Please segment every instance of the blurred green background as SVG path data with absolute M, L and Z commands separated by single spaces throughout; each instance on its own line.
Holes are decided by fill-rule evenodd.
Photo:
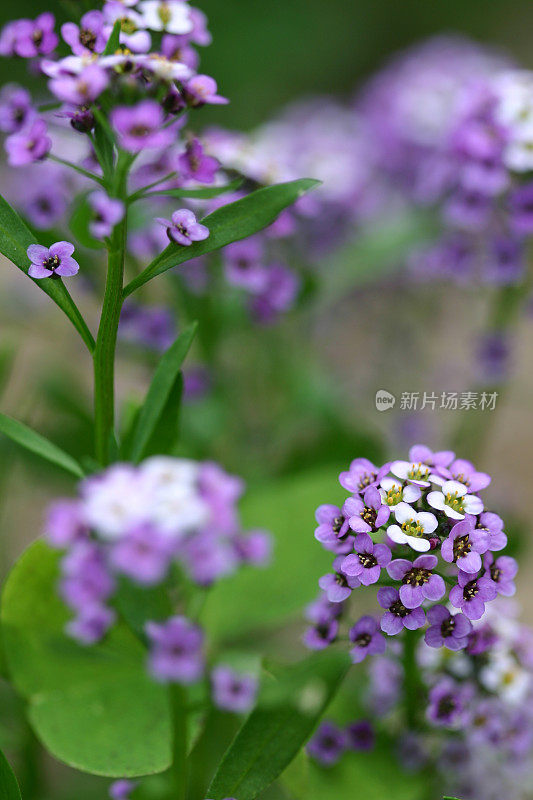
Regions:
M 205 109 L 204 120 L 222 125 L 246 128 L 266 119 L 276 107 L 300 95 L 324 92 L 348 95 L 360 79 L 375 70 L 389 54 L 429 35 L 446 32 L 458 32 L 505 49 L 517 57 L 525 68 L 533 65 L 529 33 L 533 28 L 533 3 L 529 0 L 391 0 L 269 0 L 198 0 L 195 4 L 207 13 L 215 42 L 202 53 L 202 68 L 217 79 L 221 89 L 232 101 L 228 108 Z M 62 22 L 68 17 L 69 0 L 21 0 L 15 4 L 3 0 L 0 11 L 1 24 L 14 17 L 32 16 L 51 8 Z M 16 66 L 3 59 L 0 63 L 0 78 L 3 82 L 15 78 Z M 23 64 L 16 77 L 23 75 Z

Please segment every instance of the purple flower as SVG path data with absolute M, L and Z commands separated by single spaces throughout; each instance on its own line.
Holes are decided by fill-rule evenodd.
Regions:
M 75 618 L 67 624 L 65 629 L 68 635 L 70 636 L 81 644 L 89 646 L 100 641 L 115 622 L 116 616 L 115 612 L 111 609 L 98 603 L 94 603 L 85 606 L 77 613 Z
M 257 693 L 258 683 L 257 678 L 252 675 L 242 675 L 225 666 L 218 666 L 211 672 L 211 679 L 214 704 L 220 709 L 236 713 L 247 713 L 253 707 Z
M 54 244 L 49 248 L 36 244 L 30 245 L 27 250 L 28 257 L 30 258 L 31 264 L 28 271 L 28 275 L 35 279 L 41 279 L 56 275 L 64 277 L 69 277 L 75 275 L 79 270 L 79 264 L 71 257 L 74 250 L 74 245 L 65 241 L 61 241 Z
M 109 788 L 109 797 L 113 800 L 129 800 L 131 794 L 138 784 L 136 782 L 128 780 L 117 780 Z
M 185 370 L 183 374 L 184 383 L 183 388 L 183 401 L 186 403 L 192 403 L 197 402 L 205 398 L 209 393 L 212 387 L 212 376 L 209 368 L 204 365 L 198 364 L 190 367 Z
M 79 106 L 88 105 L 98 98 L 107 87 L 109 80 L 106 71 L 96 64 L 90 64 L 77 74 L 59 74 L 51 79 L 48 84 L 51 91 L 57 98 L 64 102 Z
M 337 762 L 344 751 L 346 747 L 346 738 L 344 733 L 335 725 L 328 721 L 323 721 L 308 744 L 306 749 L 309 755 L 323 766 L 331 766 Z
M 497 593 L 492 580 L 488 576 L 480 577 L 473 577 L 471 574 L 459 571 L 458 578 L 458 585 L 454 586 L 450 591 L 449 598 L 453 606 L 460 609 L 470 620 L 477 620 L 481 618 L 485 611 L 485 603 L 495 599 Z
M 388 521 L 390 514 L 390 509 L 388 505 L 382 503 L 382 498 L 380 493 L 374 485 L 364 491 L 363 499 L 359 496 L 347 499 L 344 505 L 343 510 L 348 518 L 348 522 L 351 529 L 357 533 L 368 533 L 376 531 Z
M 211 156 L 206 155 L 203 147 L 201 143 L 197 138 L 194 138 L 187 143 L 185 152 L 178 157 L 177 164 L 180 178 L 184 180 L 192 180 L 206 184 L 212 184 L 220 165 L 218 160 Z
M 186 65 L 193 71 L 197 70 L 199 62 L 199 57 L 197 51 L 192 47 L 183 41 L 184 37 L 178 35 L 164 34 L 162 38 L 161 47 L 161 53 L 169 60 L 178 62 Z
M 443 578 L 433 572 L 438 563 L 438 558 L 434 555 L 421 555 L 412 562 L 405 559 L 395 559 L 387 566 L 387 571 L 393 579 L 402 581 L 402 585 L 399 590 L 399 597 L 402 603 L 408 608 L 416 608 L 422 605 L 423 601 L 427 599 L 433 602 L 440 600 L 445 595 L 445 584 Z
M 163 218 L 157 218 L 156 221 L 167 229 L 167 235 L 171 241 L 184 246 L 189 246 L 196 241 L 203 241 L 209 237 L 209 229 L 205 226 L 197 222 L 195 214 L 191 211 L 187 209 L 180 209 L 172 213 L 171 221 Z
M 200 680 L 204 671 L 204 660 L 202 651 L 203 641 L 203 633 L 200 629 L 183 616 L 175 616 L 162 623 L 148 622 L 145 629 L 150 642 L 149 669 L 155 679 L 161 682 L 175 682 L 185 684 L 190 684 Z
M 488 550 L 493 551 L 499 551 L 505 548 L 507 544 L 507 537 L 503 530 L 504 524 L 502 519 L 496 514 L 492 512 L 483 512 L 479 517 L 476 527 L 487 534 L 488 546 Z
M 350 596 L 352 589 L 360 586 L 361 583 L 357 576 L 349 576 L 343 573 L 341 569 L 341 565 L 344 559 L 342 555 L 336 557 L 333 564 L 334 573 L 329 573 L 323 576 L 319 580 L 319 586 L 326 594 L 329 601 L 333 603 L 339 603 L 345 600 Z
M 489 221 L 492 208 L 490 197 L 476 190 L 458 189 L 447 202 L 444 209 L 444 214 L 447 221 L 452 224 L 457 226 L 462 229 L 470 231 L 477 231 L 485 227 Z
M 349 724 L 345 730 L 346 742 L 349 749 L 359 752 L 363 752 L 370 751 L 374 749 L 376 737 L 374 728 L 371 722 L 367 720 L 362 720 Z
M 300 286 L 300 278 L 293 270 L 281 263 L 274 263 L 265 268 L 265 285 L 259 293 L 253 297 L 250 303 L 250 311 L 253 317 L 261 324 L 268 324 L 275 320 L 279 315 L 292 307 L 297 297 Z
M 392 556 L 389 547 L 383 543 L 375 544 L 367 533 L 362 533 L 357 536 L 354 543 L 355 554 L 350 554 L 341 562 L 341 572 L 350 577 L 357 577 L 362 585 L 367 586 L 376 583 L 379 579 L 382 567 L 386 567 L 390 562 Z
M 122 106 L 113 109 L 110 116 L 111 122 L 118 135 L 120 146 L 134 154 L 146 148 L 164 148 L 170 146 L 175 138 L 175 133 L 171 127 L 164 128 L 164 114 L 160 105 L 154 100 L 147 99 L 132 107 Z
M 496 383 L 500 383 L 506 379 L 509 371 L 511 351 L 511 342 L 510 337 L 501 331 L 489 331 L 480 337 L 476 347 L 477 353 L 476 366 L 480 381 L 485 385 L 492 386 Z
M 510 194 L 509 201 L 509 209 L 510 223 L 513 230 L 520 235 L 529 236 L 533 233 L 533 183 L 528 183 L 520 187 Z
M 189 104 L 194 107 L 198 107 L 207 104 L 226 104 L 230 101 L 226 98 L 217 94 L 217 83 L 212 77 L 201 74 L 192 77 L 185 85 L 185 95 Z
M 349 634 L 350 640 L 354 645 L 350 652 L 353 663 L 359 663 L 363 661 L 367 655 L 379 655 L 385 653 L 386 645 L 385 639 L 380 632 L 378 623 L 372 616 L 363 616 L 359 620 L 351 629 Z
M 357 458 L 351 462 L 350 466 L 348 471 L 340 473 L 339 477 L 339 481 L 342 487 L 355 494 L 363 492 L 371 486 L 376 486 L 389 471 L 389 463 L 380 468 L 376 467 L 367 458 Z
M 58 38 L 54 31 L 55 21 L 53 14 L 46 12 L 37 17 L 35 20 L 23 19 L 17 21 L 15 32 L 15 39 L 13 47 L 14 54 L 26 58 L 33 58 L 39 55 L 47 55 L 53 52 L 58 43 Z
M 336 619 L 330 619 L 317 624 L 307 629 L 303 636 L 303 641 L 306 647 L 312 650 L 321 650 L 326 648 L 337 639 L 339 624 Z
M 468 642 L 466 650 L 469 655 L 479 655 L 484 653 L 491 649 L 498 641 L 498 637 L 491 625 L 487 623 L 472 630 L 468 637 Z
M 339 507 L 331 504 L 324 504 L 319 506 L 315 513 L 316 520 L 319 524 L 314 533 L 316 539 L 326 546 L 331 546 L 335 548 L 349 533 L 348 521 Z
M 86 608 L 94 607 L 109 599 L 115 589 L 115 582 L 105 562 L 102 551 L 97 545 L 90 541 L 82 539 L 71 547 L 61 562 L 62 579 L 60 585 L 60 594 L 69 607 L 82 613 Z
M 144 525 L 133 529 L 129 534 L 111 546 L 110 561 L 115 569 L 143 585 L 154 585 L 162 581 L 166 574 L 173 554 L 172 544 L 167 537 L 163 536 L 149 525 Z
M 400 599 L 398 590 L 391 587 L 379 588 L 377 595 L 378 602 L 381 607 L 386 610 L 381 620 L 381 628 L 386 634 L 393 635 L 400 633 L 404 627 L 410 630 L 418 629 L 424 625 L 426 620 L 424 610 L 420 607 L 409 609 L 403 604 Z
M 437 605 L 429 609 L 427 613 L 427 619 L 431 627 L 429 627 L 425 634 L 425 641 L 427 645 L 434 648 L 438 648 L 443 646 L 453 651 L 464 649 L 467 645 L 469 640 L 469 635 L 472 631 L 472 623 L 461 613 L 453 615 L 443 605 Z
M 256 567 L 265 567 L 270 563 L 272 552 L 272 537 L 268 532 L 257 530 L 251 532 L 246 535 L 241 534 L 235 537 L 234 541 L 234 545 L 240 560 L 244 564 L 252 565 Z
M 95 215 L 94 219 L 89 224 L 89 228 L 91 235 L 98 239 L 102 239 L 111 235 L 115 225 L 123 219 L 125 211 L 124 203 L 116 198 L 111 198 L 103 191 L 96 191 L 89 195 L 88 202 Z
M 9 164 L 14 167 L 23 166 L 40 160 L 46 157 L 50 150 L 53 143 L 47 133 L 47 126 L 45 121 L 40 118 L 29 119 L 28 124 L 21 130 L 8 136 L 5 141 L 5 147 L 7 154 L 7 159 Z
M 422 463 L 436 469 L 443 467 L 448 467 L 456 455 L 451 451 L 438 451 L 434 452 L 424 445 L 413 445 L 409 451 L 409 460 L 414 463 Z
M 440 470 L 440 474 L 444 477 L 457 481 L 465 486 L 472 493 L 476 493 L 486 488 L 492 480 L 488 474 L 476 471 L 474 466 L 471 462 L 461 459 L 455 459 L 446 470 Z
M 458 727 L 467 720 L 467 707 L 473 696 L 472 687 L 467 684 L 460 686 L 448 678 L 444 678 L 431 689 L 429 695 L 429 703 L 426 713 L 428 720 L 434 725 L 446 727 Z
M 443 559 L 449 563 L 456 563 L 459 569 L 466 573 L 478 573 L 481 568 L 481 555 L 487 551 L 488 547 L 487 534 L 476 527 L 476 517 L 468 514 L 465 519 L 455 524 L 451 530 L 449 536 L 442 543 L 441 551 Z
M 0 94 L 0 130 L 9 134 L 15 133 L 23 129 L 36 114 L 35 110 L 33 107 L 30 94 L 22 87 L 15 84 L 6 84 Z
M 496 236 L 490 243 L 490 246 L 486 269 L 487 279 L 489 283 L 496 285 L 506 285 L 515 284 L 523 277 L 525 266 L 525 249 L 523 241 L 513 236 Z
M 484 557 L 483 564 L 487 575 L 493 583 L 494 587 L 498 594 L 509 597 L 514 595 L 516 591 L 516 587 L 514 583 L 514 579 L 518 571 L 518 564 L 514 558 L 507 556 L 499 556 L 496 560 L 491 552 L 487 552 Z
M 15 20 L 10 22 L 9 22 L 4 26 L 0 32 L 0 55 L 5 56 L 15 56 L 15 46 L 17 42 L 21 20 Z
M 253 237 L 229 245 L 223 250 L 225 276 L 228 282 L 232 285 L 243 288 L 253 293 L 261 292 L 266 288 L 268 281 L 268 273 L 263 262 L 263 247 L 261 239 L 257 237 Z
M 101 53 L 105 49 L 107 38 L 104 29 L 104 17 L 101 11 L 95 10 L 91 10 L 82 16 L 81 21 L 79 26 L 71 22 L 64 23 L 61 27 L 61 33 L 64 40 L 71 48 L 74 54 L 80 56 L 87 55 L 93 53 Z
M 158 306 L 154 307 L 141 306 L 130 302 L 124 304 L 121 314 L 119 333 L 122 338 L 160 352 L 166 351 L 176 337 L 176 328 L 174 316 L 170 309 Z
M 84 522 L 79 502 L 75 500 L 59 500 L 51 504 L 48 509 L 47 513 L 45 529 L 47 542 L 53 547 L 62 549 L 71 546 L 77 542 L 86 538 L 88 533 L 88 529 Z

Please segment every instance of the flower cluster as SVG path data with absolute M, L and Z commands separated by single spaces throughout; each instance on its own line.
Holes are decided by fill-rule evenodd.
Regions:
M 31 59 L 31 69 L 45 76 L 54 101 L 40 110 L 24 87 L 8 83 L 0 94 L 0 131 L 4 133 L 7 163 L 18 171 L 10 193 L 35 227 L 48 230 L 64 226 L 72 207 L 69 199 L 74 193 L 87 194 L 87 179 L 101 183 L 102 187 L 85 197 L 91 216 L 87 229 L 94 239 L 105 240 L 125 215 L 125 198 L 115 196 L 108 155 L 104 155 L 105 147 L 116 145 L 120 156 L 137 162 L 128 184 L 137 191 L 154 186 L 170 189 L 220 182 L 219 161 L 205 153 L 199 138 L 182 132 L 188 113 L 209 104 L 227 103 L 218 93 L 214 79 L 198 72 L 199 57 L 196 47 L 211 44 L 205 15 L 183 0 L 131 2 L 106 1 L 102 10 L 89 10 L 78 23 L 66 22 L 58 31 L 52 13 L 41 14 L 36 20 L 23 19 L 9 23 L 0 34 L 0 55 Z M 197 222 L 191 208 L 168 208 L 170 220 L 162 219 L 161 235 L 154 235 L 156 254 L 170 241 L 186 246 L 208 237 L 209 231 Z M 135 258 L 140 239 L 146 239 L 143 230 L 131 231 L 131 253 Z M 118 31 L 117 47 L 110 46 L 111 36 L 116 36 Z M 146 256 L 146 243 L 139 247 L 141 257 Z M 72 51 L 63 57 L 65 45 Z M 158 227 L 150 213 L 150 225 Z
M 241 530 L 236 504 L 243 490 L 243 481 L 226 473 L 214 462 L 201 463 L 169 457 L 151 457 L 138 466 L 119 464 L 84 480 L 77 500 L 60 500 L 50 507 L 46 530 L 48 540 L 53 546 L 66 550 L 61 562 L 60 594 L 75 616 L 68 624 L 68 633 L 82 643 L 91 644 L 101 639 L 115 621 L 113 602 L 121 577 L 141 586 L 155 586 L 169 579 L 171 564 L 179 565 L 193 583 L 206 588 L 216 580 L 233 572 L 242 564 L 262 565 L 269 558 L 269 536 L 260 530 L 245 534 Z M 164 679 L 187 680 L 198 677 L 203 671 L 202 632 L 185 618 L 179 616 L 162 623 L 151 623 L 145 632 L 152 643 L 151 666 L 153 673 Z
M 382 610 L 379 621 L 372 616 L 362 616 L 348 631 L 352 660 L 357 663 L 374 654 L 382 654 L 386 648 L 386 637 L 426 627 L 425 640 L 430 647 L 457 650 L 466 649 L 473 622 L 483 618 L 487 605 L 499 595 L 513 595 L 517 564 L 513 558 L 499 553 L 508 543 L 501 518 L 486 508 L 479 494 L 490 484 L 490 477 L 450 451 L 435 452 L 418 444 L 410 449 L 408 461 L 394 461 L 379 467 L 363 458 L 354 459 L 347 471 L 340 474 L 340 483 L 350 494 L 341 507 L 323 504 L 316 511 L 318 526 L 314 535 L 323 546 L 334 554 L 333 570 L 318 581 L 324 595 L 307 611 L 313 626 L 305 635 L 306 644 L 313 649 L 323 648 L 338 639 L 341 620 L 347 616 L 347 602 L 353 590 L 376 585 L 378 603 Z M 447 598 L 453 610 L 448 611 Z

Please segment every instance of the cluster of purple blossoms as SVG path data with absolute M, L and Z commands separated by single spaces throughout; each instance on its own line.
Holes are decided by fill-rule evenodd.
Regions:
M 65 551 L 61 564 L 60 594 L 74 615 L 67 628 L 71 636 L 88 645 L 100 640 L 115 621 L 113 602 L 119 579 L 126 579 L 140 586 L 156 586 L 169 580 L 171 564 L 178 563 L 197 586 L 208 587 L 219 578 L 230 574 L 243 564 L 262 565 L 269 559 L 269 536 L 262 531 L 242 532 L 236 505 L 244 488 L 241 480 L 226 473 L 214 462 L 201 463 L 170 457 L 151 457 L 138 466 L 119 464 L 84 480 L 77 499 L 58 501 L 51 506 L 46 527 L 48 543 Z M 147 625 L 146 634 L 151 644 L 150 670 L 158 679 L 188 682 L 203 673 L 202 632 L 182 615 L 163 622 L 154 622 Z M 223 678 L 215 685 L 224 694 Z M 248 691 L 246 685 L 241 691 L 241 701 Z
M 164 188 L 214 183 L 220 165 L 214 157 L 206 154 L 200 141 L 191 134 L 181 141 L 179 133 L 186 120 L 185 112 L 211 103 L 218 104 L 227 102 L 218 92 L 213 78 L 197 73 L 199 58 L 195 47 L 209 45 L 211 40 L 204 14 L 183 0 L 174 0 L 169 4 L 152 1 L 123 3 L 118 0 L 106 0 L 102 10 L 89 10 L 78 23 L 67 22 L 57 32 L 54 16 L 48 12 L 33 20 L 17 20 L 7 25 L 0 34 L 0 55 L 32 59 L 32 68 L 46 76 L 51 94 L 62 104 L 60 110 L 38 111 L 26 89 L 14 84 L 7 85 L 0 95 L 0 131 L 6 134 L 5 145 L 9 165 L 19 168 L 41 161 L 51 154 L 64 158 L 66 150 L 78 150 L 72 160 L 79 163 L 83 158 L 80 150 L 67 141 L 68 126 L 78 133 L 91 134 L 108 109 L 110 129 L 119 147 L 132 154 L 142 154 L 137 172 L 131 182 L 156 171 L 164 159 L 166 172 L 173 176 Z M 91 201 L 96 217 L 91 229 L 94 236 L 103 239 L 122 216 L 117 200 L 96 192 Z M 54 186 L 49 187 L 42 214 L 37 207 L 35 223 L 42 227 L 52 227 L 68 210 L 64 202 L 58 202 Z M 120 21 L 119 48 L 113 53 L 104 52 L 114 25 Z M 99 172 L 91 141 L 86 135 L 87 165 Z M 72 54 L 62 57 L 57 53 L 61 38 L 71 49 Z
M 489 485 L 490 477 L 450 451 L 433 452 L 425 446 L 416 445 L 409 451 L 409 460 L 391 462 L 379 467 L 363 458 L 355 459 L 347 471 L 340 474 L 340 484 L 351 493 L 341 506 L 323 505 L 317 509 L 315 538 L 334 555 L 333 571 L 321 577 L 319 583 L 324 595 L 307 613 L 314 626 L 304 635 L 307 645 L 316 650 L 337 640 L 342 619 L 347 617 L 348 601 L 353 591 L 365 587 L 376 587 L 378 603 L 382 610 L 379 621 L 367 615 L 348 628 L 352 659 L 356 664 L 369 656 L 385 652 L 386 637 L 417 630 L 429 625 L 425 635 L 428 646 L 457 650 L 466 648 L 473 621 L 483 619 L 487 604 L 499 595 L 512 596 L 517 566 L 515 560 L 500 553 L 507 541 L 501 518 L 486 509 L 479 493 Z M 446 606 L 447 598 L 453 609 L 451 613 Z
M 315 734 L 307 746 L 307 752 L 313 759 L 323 766 L 330 767 L 337 763 L 340 758 L 348 751 L 357 752 L 365 752 L 373 749 L 375 744 L 375 731 L 371 722 L 363 719 L 355 721 L 341 728 L 333 722 L 329 720 L 322 722 Z
M 418 444 L 409 451 L 409 459 L 377 466 L 365 459 L 356 459 L 340 477 L 340 484 L 351 493 L 342 506 L 326 505 L 318 507 L 315 537 L 334 555 L 333 571 L 319 580 L 323 593 L 305 612 L 311 625 L 304 634 L 305 645 L 316 650 L 347 641 L 353 663 L 365 662 L 368 686 L 361 695 L 369 716 L 376 718 L 378 727 L 391 736 L 397 731 L 397 716 L 405 707 L 405 694 L 411 685 L 406 670 L 416 669 L 419 693 L 414 730 L 409 730 L 409 759 L 403 747 L 398 757 L 416 771 L 431 762 L 441 775 L 446 792 L 481 800 L 521 796 L 533 772 L 533 632 L 516 621 L 517 609 L 510 599 L 515 593 L 516 560 L 502 553 L 508 542 L 501 517 L 486 508 L 481 496 L 491 477 L 449 451 L 434 452 Z M 346 731 L 330 721 L 321 726 L 307 748 L 311 756 L 324 766 L 333 765 L 348 748 Z M 365 586 L 376 592 L 381 616 L 367 614 L 350 622 L 351 594 Z M 413 664 L 401 656 L 414 647 Z

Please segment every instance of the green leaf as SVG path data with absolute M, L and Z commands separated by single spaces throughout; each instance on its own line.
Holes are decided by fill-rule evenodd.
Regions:
M 322 714 L 341 683 L 349 667 L 350 661 L 346 653 L 327 652 L 314 655 L 297 665 L 278 670 L 276 683 L 246 720 L 223 759 L 207 792 L 207 796 L 215 800 L 222 800 L 228 797 L 237 797 L 241 800 L 253 800 L 283 772 L 309 738 Z
M 320 546 L 313 535 L 316 524 L 314 513 L 317 506 L 323 503 L 342 503 L 343 491 L 338 482 L 338 475 L 345 465 L 331 464 L 316 470 L 309 470 L 247 491 L 241 504 L 244 527 L 257 527 L 258 523 L 272 534 L 274 550 L 272 562 L 266 569 L 244 568 L 231 577 L 231 581 L 221 581 L 210 590 L 201 620 L 212 638 L 225 640 L 275 626 L 292 617 L 301 618 L 302 608 L 318 594 L 318 577 L 331 569 L 331 555 Z M 247 598 L 246 604 L 241 601 L 243 597 Z
M 15 210 L 0 195 L 0 252 L 24 273 L 28 273 L 30 262 L 26 251 L 29 246 L 36 243 L 35 237 Z M 30 279 L 57 304 L 70 320 L 84 341 L 90 352 L 94 350 L 95 342 L 81 314 L 65 286 L 60 278 L 55 277 L 38 280 Z
M 235 191 L 240 187 L 243 181 L 239 178 L 223 186 L 206 187 L 196 188 L 180 188 L 165 190 L 159 190 L 155 189 L 142 195 L 142 198 L 157 196 L 163 196 L 177 198 L 212 199 L 227 193 Z
M 21 800 L 21 795 L 16 778 L 7 760 L 2 752 L 0 750 L 0 798 L 3 800 Z
M 166 688 L 152 681 L 146 673 L 146 649 L 123 623 L 116 624 L 102 642 L 89 648 L 80 646 L 63 633 L 69 614 L 57 594 L 59 555 L 42 542 L 37 542 L 24 553 L 9 576 L 3 593 L 1 616 L 6 663 L 15 687 L 28 701 L 28 716 L 37 736 L 54 757 L 79 770 L 112 777 L 133 777 L 163 771 L 169 767 L 171 734 L 168 695 Z
M 0 413 L 0 432 L 28 450 L 69 472 L 77 478 L 84 478 L 84 472 L 77 461 L 50 441 L 19 421 Z
M 176 387 L 181 366 L 189 350 L 196 332 L 197 323 L 194 323 L 180 335 L 169 349 L 164 353 L 155 372 L 144 403 L 137 417 L 129 451 L 129 458 L 136 463 L 140 461 L 148 450 L 152 437 L 157 434 L 157 428 L 163 415 L 173 412 L 168 407 L 176 402 Z
M 104 50 L 103 53 L 104 56 L 109 55 L 113 55 L 117 50 L 120 46 L 121 21 L 120 19 L 115 22 L 112 30 Z
M 138 276 L 125 287 L 124 295 L 127 296 L 154 277 L 170 269 L 198 256 L 215 251 L 233 242 L 250 236 L 273 223 L 280 213 L 308 191 L 317 186 L 320 182 L 310 179 L 304 179 L 260 189 L 239 200 L 221 207 L 201 221 L 209 228 L 210 234 L 206 240 L 185 247 L 172 243 Z

